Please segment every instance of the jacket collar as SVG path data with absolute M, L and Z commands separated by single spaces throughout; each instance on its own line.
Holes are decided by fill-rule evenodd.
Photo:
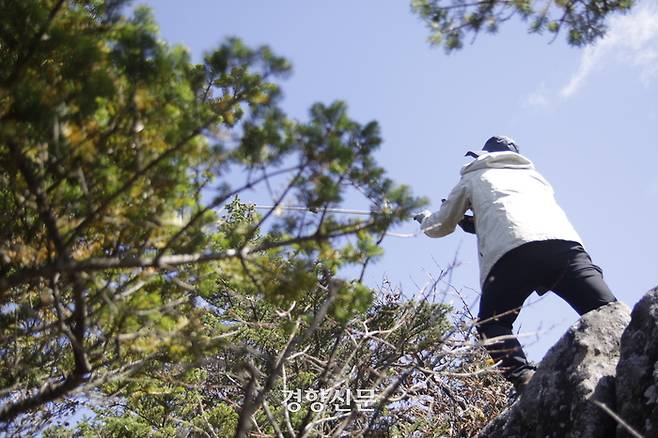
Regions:
M 463 166 L 460 173 L 463 175 L 469 172 L 483 169 L 492 168 L 525 169 L 534 169 L 534 163 L 522 155 L 509 151 L 505 151 L 503 152 L 494 152 L 488 153 L 486 152 L 476 156 L 478 157 L 470 163 Z

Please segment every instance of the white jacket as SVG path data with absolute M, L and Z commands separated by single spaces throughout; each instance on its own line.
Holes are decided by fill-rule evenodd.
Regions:
M 552 187 L 534 168 L 533 163 L 522 155 L 512 152 L 495 152 L 482 154 L 478 158 L 461 169 L 461 179 L 438 211 L 425 218 L 421 226 L 426 235 L 433 237 L 442 237 L 453 232 L 467 210 L 473 210 L 478 244 L 481 287 L 493 266 L 505 253 L 527 242 L 554 239 L 574 241 L 582 244 L 581 239 L 555 200 Z

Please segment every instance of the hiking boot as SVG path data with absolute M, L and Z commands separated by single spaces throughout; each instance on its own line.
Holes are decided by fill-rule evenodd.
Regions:
M 525 389 L 531 380 L 535 373 L 535 370 L 531 368 L 523 368 L 512 373 L 508 377 L 508 379 L 512 384 L 517 394 L 521 394 Z

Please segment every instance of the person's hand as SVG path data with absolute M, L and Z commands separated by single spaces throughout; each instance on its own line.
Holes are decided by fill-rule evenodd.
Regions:
M 422 224 L 425 218 L 426 218 L 431 215 L 431 212 L 428 210 L 423 210 L 415 215 L 413 218 L 416 221 L 420 224 Z
M 464 215 L 463 219 L 458 222 L 458 224 L 462 229 L 464 231 L 468 233 L 475 234 L 476 234 L 475 223 L 475 221 L 474 216 L 470 215 Z

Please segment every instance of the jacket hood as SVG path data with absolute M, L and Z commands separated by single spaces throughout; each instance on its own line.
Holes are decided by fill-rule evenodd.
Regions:
M 463 175 L 469 172 L 483 169 L 492 168 L 503 169 L 501 168 L 518 169 L 534 169 L 533 163 L 525 157 L 517 153 L 505 151 L 506 152 L 499 152 L 485 153 L 481 155 L 473 161 L 463 166 L 460 173 Z

